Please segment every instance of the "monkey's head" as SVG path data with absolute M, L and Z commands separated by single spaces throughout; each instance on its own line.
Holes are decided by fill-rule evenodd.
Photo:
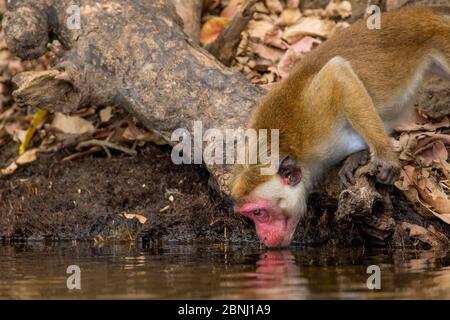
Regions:
M 261 165 L 245 166 L 237 166 L 234 171 L 231 186 L 231 192 L 235 205 L 235 211 L 247 218 L 251 219 L 255 224 L 257 235 L 264 244 L 269 247 L 285 247 L 289 245 L 292 239 L 298 223 L 301 217 L 306 211 L 306 192 L 302 171 L 295 161 L 290 156 L 286 156 L 280 163 L 277 170 L 271 175 L 261 175 Z

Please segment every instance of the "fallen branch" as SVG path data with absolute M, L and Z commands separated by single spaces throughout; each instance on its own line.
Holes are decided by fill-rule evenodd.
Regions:
M 76 148 L 77 150 L 81 150 L 84 148 L 95 146 L 98 146 L 115 150 L 125 153 L 132 156 L 136 156 L 137 155 L 137 151 L 132 149 L 121 146 L 108 141 L 103 140 L 99 140 L 93 139 L 94 140 L 85 141 L 78 144 Z
M 53 111 L 70 112 L 87 105 L 118 105 L 125 108 L 149 129 L 156 132 L 170 144 L 175 144 L 170 139 L 173 131 L 180 128 L 192 129 L 194 121 L 201 121 L 205 129 L 235 129 L 245 125 L 253 107 L 264 92 L 247 81 L 244 76 L 225 67 L 203 49 L 188 40 L 179 18 L 171 1 L 149 1 L 144 4 L 129 0 L 80 0 L 76 1 L 38 0 L 31 5 L 28 1 L 17 1 L 5 15 L 5 29 L 8 46 L 14 53 L 23 58 L 34 58 L 45 52 L 40 47 L 47 47 L 48 35 L 43 33 L 52 34 L 67 50 L 56 67 L 49 71 L 25 73 L 13 79 L 18 87 L 14 95 L 19 105 L 45 108 Z M 70 30 L 66 24 L 67 18 L 66 8 L 75 3 L 81 7 L 81 30 Z M 228 167 L 214 166 L 209 169 L 218 182 L 222 192 L 227 192 Z M 38 39 L 29 39 L 29 33 L 39 35 Z M 98 27 L 113 24 L 114 28 Z M 129 48 L 133 48 L 133 54 L 129 55 Z M 117 12 L 127 12 L 118 16 Z M 33 25 L 28 21 L 37 21 Z
M 85 151 L 78 152 L 62 159 L 63 162 L 67 161 L 71 161 L 82 158 L 84 157 L 100 151 L 102 150 L 102 147 L 96 146 L 93 147 Z

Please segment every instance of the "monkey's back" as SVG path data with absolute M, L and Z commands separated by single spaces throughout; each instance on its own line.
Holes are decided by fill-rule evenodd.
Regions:
M 416 8 L 408 8 L 381 14 L 381 29 L 369 29 L 365 19 L 360 20 L 348 28 L 338 31 L 327 41 L 302 59 L 289 78 L 303 77 L 307 73 L 316 74 L 332 57 L 341 56 L 350 62 L 354 70 L 364 84 L 377 107 L 388 104 L 392 97 L 400 96 L 423 63 L 424 57 L 435 52 L 450 57 L 450 7 L 420 7 Z

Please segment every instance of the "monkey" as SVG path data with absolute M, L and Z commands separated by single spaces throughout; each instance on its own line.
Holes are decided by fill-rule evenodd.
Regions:
M 233 166 L 230 188 L 235 211 L 254 222 L 258 238 L 268 247 L 285 247 L 290 245 L 300 219 L 306 213 L 308 196 L 321 177 L 333 166 L 343 163 L 339 176 L 344 186 L 354 185 L 354 172 L 359 166 L 368 165 L 377 183 L 389 185 L 397 181 L 400 171 L 400 163 L 390 144 L 389 137 L 400 122 L 415 113 L 412 100 L 425 74 L 431 72 L 450 81 L 450 7 L 416 7 L 381 13 L 381 29 L 369 29 L 364 18 L 349 27 L 338 31 L 322 44 L 298 61 L 290 74 L 274 89 L 268 92 L 257 104 L 246 127 L 253 129 L 279 129 L 279 161 L 269 174 L 261 174 L 261 168 L 268 166 L 259 161 L 255 164 L 247 163 Z

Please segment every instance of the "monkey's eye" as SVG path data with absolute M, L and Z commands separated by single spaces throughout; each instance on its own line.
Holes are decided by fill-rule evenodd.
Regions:
M 257 210 L 252 211 L 252 214 L 255 216 L 260 216 L 261 214 L 261 210 L 259 209 L 255 209 Z

